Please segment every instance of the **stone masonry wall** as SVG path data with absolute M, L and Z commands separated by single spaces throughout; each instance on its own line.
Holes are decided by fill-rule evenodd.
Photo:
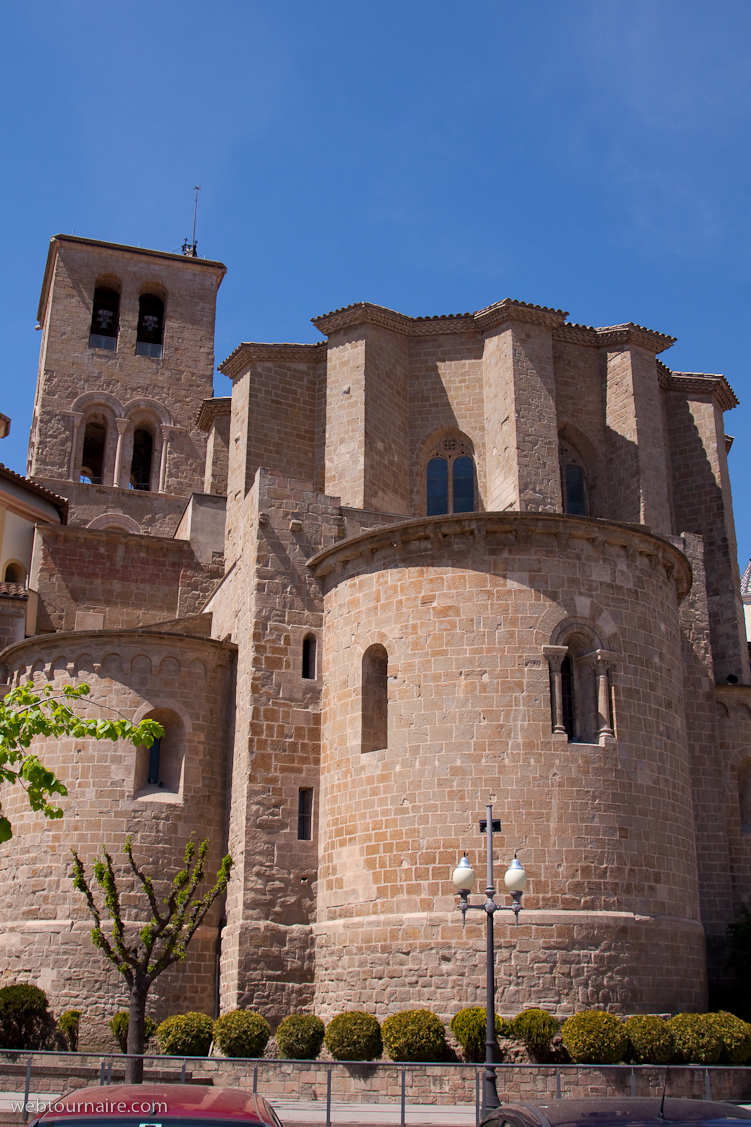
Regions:
M 334 542 L 342 525 L 336 500 L 315 493 L 311 485 L 260 470 L 236 523 L 240 546 L 238 564 L 210 602 L 215 637 L 231 636 L 238 645 L 237 702 L 232 781 L 230 847 L 238 862 L 238 880 L 228 899 L 222 963 L 222 1010 L 239 1006 L 257 1008 L 274 1022 L 290 1012 L 311 1006 L 313 991 L 313 957 L 311 928 L 315 917 L 320 740 L 320 657 L 315 679 L 302 679 L 302 643 L 309 632 L 322 644 L 322 598 L 319 587 L 305 565 L 310 554 Z M 298 840 L 298 796 L 300 787 L 313 789 L 313 839 Z
M 143 786 L 144 754 L 128 743 L 68 739 L 40 741 L 39 756 L 69 787 L 62 821 L 49 821 L 31 811 L 20 787 L 3 791 L 3 807 L 14 827 L 14 838 L 4 846 L 0 860 L 0 982 L 31 981 L 46 990 L 56 1013 L 74 1006 L 108 1039 L 105 1023 L 126 1002 L 122 980 L 90 942 L 90 923 L 82 896 L 72 888 L 70 846 L 76 847 L 89 870 L 102 844 L 111 852 L 120 876 L 126 919 L 144 920 L 143 896 L 136 894 L 121 852 L 126 834 L 133 834 L 135 858 L 157 882 L 179 870 L 185 843 L 191 833 L 210 838 L 207 879 L 214 873 L 226 847 L 226 802 L 229 717 L 223 703 L 231 696 L 234 648 L 214 641 L 153 633 L 99 632 L 36 637 L 3 652 L 13 684 L 32 676 L 35 685 L 59 687 L 84 681 L 92 687 L 90 702 L 79 706 L 86 715 L 123 715 L 135 721 L 152 714 L 168 728 L 162 755 L 169 755 L 175 790 Z M 164 974 L 152 988 L 148 1010 L 157 1019 L 192 1008 L 213 1014 L 218 925 L 223 906 L 217 904 L 191 946 L 186 960 Z
M 474 447 L 479 493 L 479 510 L 487 507 L 487 481 L 485 439 L 485 417 L 482 376 L 483 341 L 480 334 L 461 333 L 410 339 L 409 419 L 410 443 L 410 512 L 414 515 L 423 515 L 426 507 L 425 456 L 431 444 L 445 431 L 457 431 L 469 438 Z
M 347 1003 L 383 1012 L 421 1004 L 446 1014 L 482 998 L 482 933 L 478 926 L 459 927 L 449 873 L 465 848 L 483 880 L 477 819 L 490 799 L 504 822 L 498 853 L 504 864 L 517 848 L 530 877 L 522 930 L 511 938 L 499 924 L 499 997 L 515 1006 L 544 1004 L 565 1013 L 582 1005 L 603 1004 L 620 1013 L 705 1005 L 704 938 L 699 918 L 690 763 L 684 724 L 684 690 L 676 582 L 683 594 L 691 577 L 685 558 L 664 541 L 597 522 L 531 515 L 416 521 L 348 541 L 312 562 L 326 583 L 323 746 L 315 1007 L 329 1015 Z M 552 734 L 547 665 L 541 650 L 568 621 L 589 630 L 611 657 L 616 737 L 582 745 Z M 363 651 L 378 642 L 389 651 L 389 748 L 364 755 L 359 751 L 360 671 Z
M 30 584 L 39 591 L 38 631 L 75 630 L 78 614 L 100 615 L 99 626 L 105 629 L 126 629 L 177 617 L 180 588 L 204 573 L 189 544 L 184 541 L 138 536 L 112 531 L 99 531 L 66 527 L 38 526 Z M 189 601 L 185 610 L 179 613 L 193 613 Z

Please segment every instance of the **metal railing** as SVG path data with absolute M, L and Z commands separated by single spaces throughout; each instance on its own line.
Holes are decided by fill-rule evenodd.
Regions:
M 481 1074 L 488 1065 L 459 1062 L 426 1062 L 416 1063 L 382 1062 L 299 1061 L 275 1058 L 244 1058 L 168 1056 L 143 1054 L 144 1069 L 158 1070 L 159 1077 L 145 1078 L 144 1082 L 170 1082 L 189 1083 L 212 1083 L 217 1071 L 231 1084 L 234 1074 L 241 1071 L 241 1087 L 250 1087 L 250 1074 L 252 1069 L 252 1093 L 259 1091 L 259 1072 L 281 1067 L 299 1072 L 298 1097 L 303 1073 L 310 1074 L 311 1070 L 324 1070 L 326 1075 L 326 1127 L 331 1127 L 332 1081 L 336 1071 L 344 1071 L 351 1077 L 354 1069 L 372 1076 L 397 1073 L 401 1127 L 405 1127 L 407 1104 L 407 1075 L 413 1079 L 422 1071 L 442 1070 L 447 1076 L 460 1069 L 473 1074 L 475 1125 L 480 1124 L 481 1092 Z M 5 1050 L 0 1058 L 0 1097 L 11 1074 L 24 1076 L 24 1092 L 21 1113 L 24 1124 L 28 1120 L 34 1062 L 38 1069 L 37 1075 L 54 1079 L 63 1064 L 68 1075 L 95 1084 L 106 1086 L 113 1084 L 113 1069 L 129 1059 L 127 1054 L 78 1052 Z M 546 1097 L 561 1098 L 565 1096 L 566 1077 L 596 1074 L 616 1077 L 626 1073 L 630 1097 L 636 1097 L 639 1078 L 649 1074 L 663 1082 L 667 1066 L 626 1064 L 602 1065 L 558 1064 L 528 1064 L 499 1062 L 493 1066 L 502 1092 L 504 1072 L 536 1073 L 547 1081 L 555 1077 L 555 1093 L 545 1093 Z M 689 1090 L 692 1086 L 691 1077 L 704 1074 L 703 1099 L 712 1100 L 712 1078 L 721 1073 L 741 1074 L 748 1079 L 748 1093 L 751 1097 L 751 1067 L 740 1065 L 682 1065 L 670 1065 L 672 1088 L 680 1074 L 689 1073 Z M 378 1102 L 393 1105 L 394 1101 L 355 1100 L 350 1102 Z M 52 1104 L 58 1095 L 45 1092 Z M 270 1102 L 286 1097 L 266 1095 Z M 67 1084 L 66 1092 L 76 1091 Z M 473 1103 L 465 1101 L 468 1111 Z M 673 1089 L 668 1095 L 678 1095 Z M 83 1074 L 90 1071 L 90 1078 Z

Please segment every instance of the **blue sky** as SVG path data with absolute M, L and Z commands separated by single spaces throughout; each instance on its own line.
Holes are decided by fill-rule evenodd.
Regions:
M 218 297 L 217 363 L 242 340 L 320 340 L 309 318 L 353 301 L 369 300 L 415 315 L 468 311 L 508 296 L 570 310 L 571 320 L 599 326 L 631 320 L 679 337 L 663 359 L 676 370 L 724 372 L 743 403 L 726 416 L 726 430 L 737 437 L 730 457 L 741 563 L 751 554 L 751 524 L 748 354 L 751 5 L 745 0 L 524 0 L 370 0 L 274 0 L 148 0 L 103 5 L 85 0 L 28 0 L 3 6 L 0 22 L 3 263 L 0 279 L 0 409 L 13 417 L 12 434 L 0 447 L 2 461 L 23 472 L 38 358 L 35 316 L 48 239 L 58 231 L 176 251 L 191 228 L 193 184 L 200 184 L 198 253 L 224 261 L 230 269 Z M 216 392 L 226 395 L 229 381 L 217 373 Z

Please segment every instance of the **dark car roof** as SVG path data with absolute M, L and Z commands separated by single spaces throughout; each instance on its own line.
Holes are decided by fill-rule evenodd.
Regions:
M 545 1127 L 562 1127 L 566 1125 L 592 1125 L 623 1122 L 634 1123 L 660 1122 L 668 1127 L 671 1121 L 709 1122 L 719 1120 L 751 1120 L 751 1111 L 727 1103 L 680 1098 L 673 1098 L 668 1095 L 664 1107 L 664 1121 L 659 1118 L 661 1097 L 636 1097 L 630 1098 L 612 1097 L 572 1099 L 567 1098 L 542 1100 L 538 1103 L 506 1103 L 482 1120 L 486 1125 L 499 1124 L 505 1119 L 515 1117 Z
M 95 1107 L 105 1099 L 109 1105 L 120 1103 L 141 1105 L 145 1102 L 167 1103 L 168 1112 L 154 1112 L 153 1118 L 162 1120 L 174 1117 L 204 1119 L 234 1119 L 264 1123 L 270 1122 L 264 1098 L 242 1089 L 190 1084 L 162 1084 L 144 1083 L 136 1085 L 120 1085 L 98 1086 L 72 1090 L 64 1095 L 36 1121 L 41 1124 L 52 1120 L 112 1117 L 144 1117 L 142 1112 L 110 1112 L 77 1110 L 82 1105 L 91 1104 Z

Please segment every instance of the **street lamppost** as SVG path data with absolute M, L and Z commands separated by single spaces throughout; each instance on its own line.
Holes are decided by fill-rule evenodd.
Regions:
M 461 858 L 452 875 L 453 882 L 460 896 L 459 907 L 462 913 L 464 929 L 466 922 L 466 912 L 472 910 L 484 911 L 486 915 L 487 931 L 486 962 L 486 1018 L 485 1067 L 483 1085 L 483 1115 L 500 1106 L 497 1093 L 495 1065 L 496 1049 L 495 1018 L 494 945 L 494 913 L 505 910 L 514 912 L 515 924 L 518 924 L 518 915 L 522 908 L 521 899 L 527 884 L 527 875 L 515 855 L 504 876 L 504 883 L 513 900 L 512 906 L 496 904 L 494 900 L 495 891 L 493 872 L 493 832 L 496 827 L 500 831 L 500 822 L 493 823 L 491 804 L 486 806 L 487 817 L 484 828 L 481 821 L 481 832 L 487 832 L 487 873 L 486 900 L 484 904 L 469 904 L 468 897 L 476 879 L 466 854 Z

